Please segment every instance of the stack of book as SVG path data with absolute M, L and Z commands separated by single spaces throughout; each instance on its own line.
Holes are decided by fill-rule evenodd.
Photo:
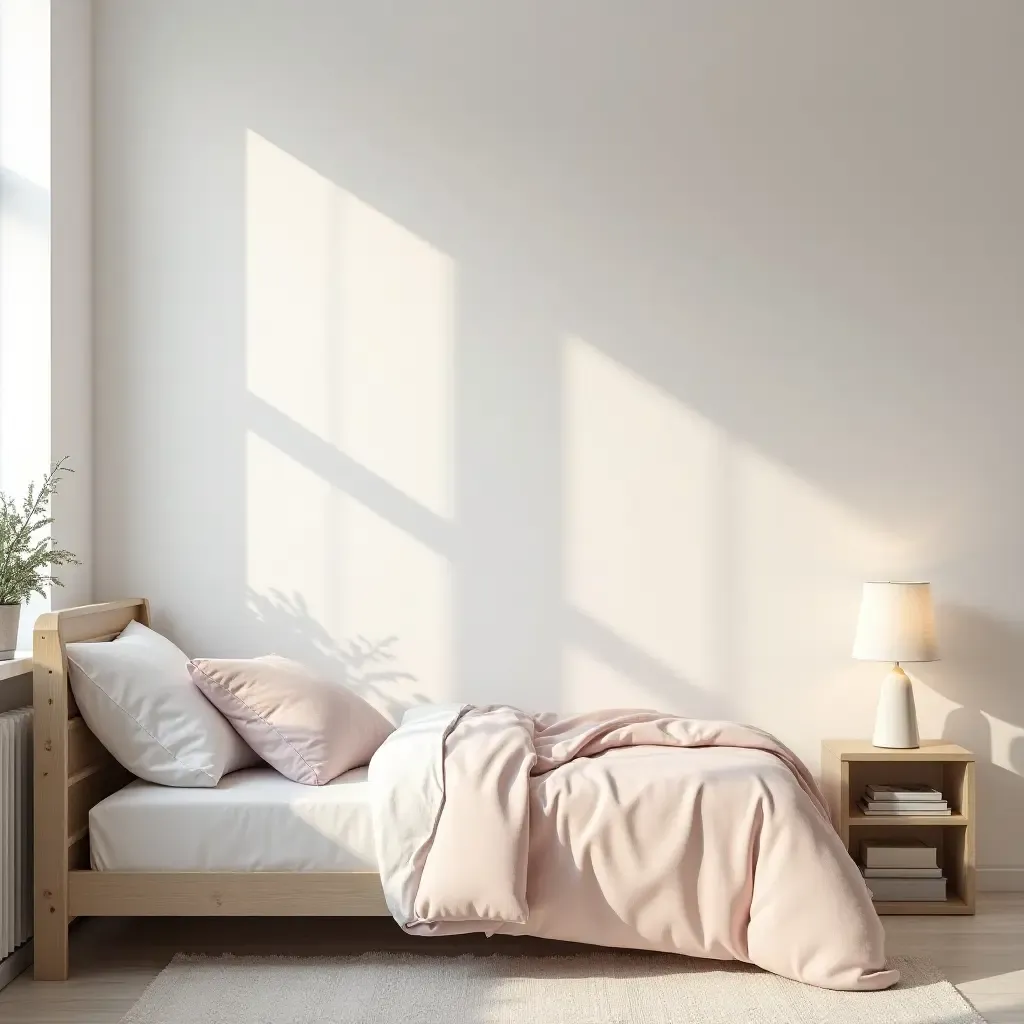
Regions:
M 923 784 L 886 785 L 875 784 L 866 786 L 864 795 L 858 805 L 861 811 L 868 816 L 896 815 L 901 816 L 950 816 L 951 810 L 940 791 Z
M 863 864 L 861 870 L 873 901 L 945 901 L 947 881 L 937 863 L 937 849 L 920 840 L 914 839 L 905 841 L 893 840 L 865 841 L 862 845 Z

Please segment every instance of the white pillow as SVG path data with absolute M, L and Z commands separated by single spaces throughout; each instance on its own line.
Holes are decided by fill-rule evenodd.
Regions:
M 71 643 L 66 646 L 71 688 L 82 717 L 99 740 L 124 767 L 139 778 L 164 785 L 188 787 L 215 787 L 224 774 L 259 763 L 259 759 L 192 683 L 188 669 L 188 657 L 168 639 L 135 621 L 111 642 Z

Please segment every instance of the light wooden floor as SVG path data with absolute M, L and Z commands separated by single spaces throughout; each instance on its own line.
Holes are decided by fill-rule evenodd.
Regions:
M 473 950 L 537 953 L 566 952 L 566 946 L 526 939 L 414 939 L 403 936 L 389 919 L 98 919 L 82 922 L 73 932 L 71 980 L 65 983 L 34 983 L 29 971 L 0 993 L 0 1021 L 9 1024 L 115 1024 L 175 952 L 329 954 L 388 948 L 442 955 Z M 889 953 L 928 957 L 935 962 L 992 1024 L 1024 1024 L 1024 893 L 980 895 L 977 917 L 885 917 Z

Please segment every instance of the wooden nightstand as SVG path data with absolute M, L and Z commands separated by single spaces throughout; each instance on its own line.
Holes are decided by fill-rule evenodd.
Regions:
M 875 902 L 878 914 L 974 914 L 975 905 L 975 756 L 958 745 L 936 740 L 922 740 L 919 749 L 881 749 L 864 740 L 826 740 L 822 742 L 821 764 L 823 784 L 833 822 L 851 856 L 858 861 L 860 844 L 867 839 L 919 838 L 937 847 L 939 860 L 948 879 L 947 900 L 940 902 Z M 940 789 L 952 809 L 952 815 L 924 817 L 865 816 L 856 805 L 868 783 L 925 783 Z

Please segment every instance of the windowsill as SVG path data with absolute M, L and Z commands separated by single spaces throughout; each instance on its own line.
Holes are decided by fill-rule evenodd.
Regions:
M 0 682 L 21 676 L 32 671 L 32 657 L 29 651 L 15 651 L 13 657 L 8 656 L 5 661 L 0 658 Z

